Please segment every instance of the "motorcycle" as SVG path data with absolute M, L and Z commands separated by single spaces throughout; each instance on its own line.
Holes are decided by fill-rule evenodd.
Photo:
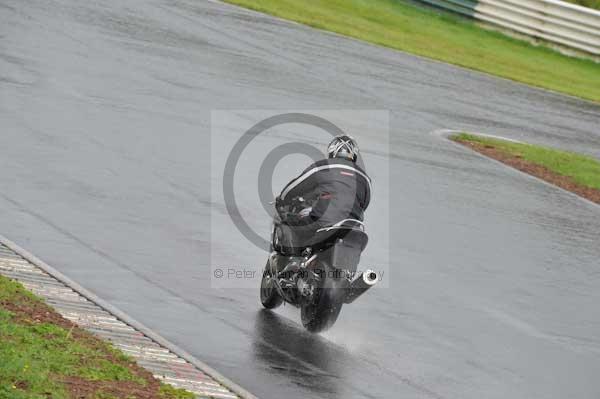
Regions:
M 276 207 L 271 238 L 271 250 L 262 277 L 260 291 L 260 299 L 263 306 L 268 309 L 275 309 L 284 302 L 300 308 L 302 325 L 310 332 L 319 332 L 327 330 L 335 323 L 344 304 L 350 304 L 376 284 L 379 278 L 376 272 L 372 270 L 357 273 L 360 256 L 368 241 L 363 222 L 353 219 L 346 219 L 332 225 L 320 228 L 316 232 L 324 237 L 309 246 L 298 248 L 286 241 L 286 237 L 294 236 L 293 230 L 281 220 L 287 220 L 285 215 L 294 214 L 305 207 L 304 199 L 300 198 L 290 205 L 283 207 Z

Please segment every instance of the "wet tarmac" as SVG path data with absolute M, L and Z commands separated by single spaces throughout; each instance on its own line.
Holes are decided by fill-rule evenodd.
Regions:
M 0 232 L 87 288 L 204 361 L 261 398 L 599 398 L 600 385 L 600 208 L 460 148 L 431 133 L 441 128 L 477 131 L 584 152 L 600 158 L 600 109 L 598 105 L 303 27 L 220 3 L 195 0 L 104 2 L 2 0 L 0 4 Z M 272 312 L 261 310 L 257 287 L 215 288 L 214 265 L 243 265 L 260 270 L 267 256 L 232 227 L 221 194 L 220 166 L 227 157 L 226 145 L 240 135 L 248 110 L 389 110 L 389 138 L 383 127 L 360 131 L 360 117 L 347 121 L 359 140 L 367 168 L 374 181 L 374 205 L 366 217 L 370 240 L 364 259 L 380 261 L 389 279 L 343 310 L 337 324 L 326 334 L 312 335 L 303 330 L 296 310 L 287 306 Z M 256 230 L 268 236 L 269 222 L 248 168 L 238 171 L 236 198 L 242 214 Z M 261 138 L 246 156 L 251 167 L 264 157 L 262 146 L 273 147 L 302 136 L 299 126 L 277 129 Z M 276 187 L 306 166 L 306 158 L 289 159 L 273 179 Z M 227 110 L 234 116 L 222 130 L 211 129 L 212 110 Z

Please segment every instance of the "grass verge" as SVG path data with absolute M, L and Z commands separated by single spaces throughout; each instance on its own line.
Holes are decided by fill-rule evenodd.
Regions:
M 47 398 L 58 399 L 80 398 L 99 399 L 132 398 L 155 399 L 185 399 L 194 397 L 191 393 L 162 384 L 152 376 L 150 372 L 140 367 L 132 360 L 106 342 L 79 328 L 61 316 L 18 283 L 0 276 L 0 398 L 21 399 Z
M 581 6 L 598 10 L 600 10 L 600 0 L 565 0 L 571 3 L 576 4 Z
M 600 161 L 591 157 L 575 153 L 529 144 L 512 142 L 504 140 L 463 133 L 451 136 L 451 139 L 485 155 L 503 162 L 515 168 L 538 177 L 577 194 L 599 204 L 600 204 Z
M 227 2 L 274 15 L 321 29 L 335 32 L 369 42 L 481 71 L 536 86 L 600 102 L 600 65 L 592 61 L 568 57 L 542 46 L 537 46 L 479 27 L 473 22 L 460 17 L 419 7 L 401 0 L 307 0 L 303 1 L 289 0 L 224 0 Z

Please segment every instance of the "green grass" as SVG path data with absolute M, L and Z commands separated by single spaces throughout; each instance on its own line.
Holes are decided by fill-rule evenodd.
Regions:
M 302 23 L 314 27 L 335 32 L 376 44 L 393 48 L 500 76 L 536 86 L 600 102 L 600 65 L 591 61 L 568 57 L 542 46 L 538 46 L 481 28 L 471 21 L 456 16 L 427 9 L 399 0 L 225 0 L 228 2 Z
M 87 334 L 73 334 L 73 330 L 55 324 L 28 319 L 28 310 L 45 306 L 41 300 L 15 282 L 0 275 L 0 398 L 21 399 L 47 398 L 60 399 L 70 398 L 62 380 L 66 376 L 79 377 L 88 381 L 131 381 L 146 387 L 147 381 L 132 372 L 128 366 L 131 362 L 129 358 L 107 343 Z M 160 389 L 160 395 L 167 399 L 192 398 L 191 393 L 168 387 Z M 102 398 L 103 394 L 99 391 L 97 398 Z
M 492 147 L 511 155 L 518 156 L 527 161 L 543 166 L 552 171 L 561 175 L 570 177 L 576 182 L 584 186 L 600 190 L 600 161 L 594 158 L 575 153 L 529 144 L 515 143 L 503 140 L 462 133 L 452 137 L 453 140 L 461 142 L 473 142 Z
M 173 386 L 166 384 L 161 384 L 159 395 L 159 397 L 167 399 L 193 399 L 196 397 L 191 393 L 181 389 L 174 388 Z
M 600 10 L 600 0 L 565 0 L 571 3 L 590 8 Z

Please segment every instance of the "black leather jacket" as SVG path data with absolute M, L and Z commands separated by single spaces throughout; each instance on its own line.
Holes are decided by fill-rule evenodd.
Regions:
M 300 197 L 304 198 L 307 206 L 313 206 L 309 216 L 311 221 L 321 226 L 328 226 L 345 219 L 355 219 L 363 221 L 364 213 L 370 202 L 371 182 L 366 172 L 353 162 L 342 158 L 331 158 L 316 162 L 303 171 L 301 175 L 286 185 L 278 198 L 279 205 L 286 205 Z

